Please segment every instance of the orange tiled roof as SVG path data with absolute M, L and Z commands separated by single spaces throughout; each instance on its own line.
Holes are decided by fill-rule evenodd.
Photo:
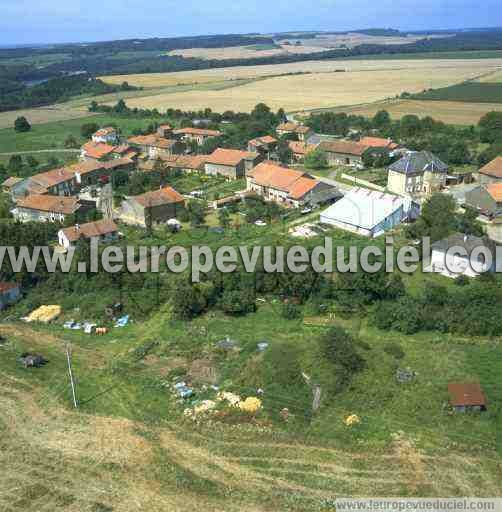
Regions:
M 301 171 L 294 170 L 283 167 L 269 161 L 267 161 L 259 164 L 247 175 L 254 180 L 256 184 L 273 188 L 288 192 L 293 183 L 305 174 Z
M 497 178 L 502 178 L 502 156 L 498 156 L 487 164 L 481 169 L 480 169 L 478 173 Z
M 62 168 L 53 169 L 46 172 L 42 173 L 32 176 L 29 180 L 34 183 L 44 188 L 49 188 L 65 182 L 71 181 L 74 179 L 75 173 L 69 168 L 62 167 Z
M 271 136 L 267 135 L 267 136 L 258 137 L 249 141 L 248 144 L 255 146 L 259 146 L 268 144 L 272 144 L 277 142 L 277 139 Z
M 92 158 L 99 159 L 104 157 L 114 152 L 115 147 L 104 143 L 99 143 L 89 142 L 81 146 L 86 155 Z
M 291 122 L 286 122 L 278 125 L 276 129 L 278 131 L 288 131 L 292 132 L 296 131 L 299 126 L 295 123 Z
M 87 239 L 112 233 L 117 232 L 119 227 L 111 220 L 107 219 L 88 223 L 78 226 L 77 225 L 63 229 L 62 231 L 66 237 L 70 242 L 74 242 L 78 240 L 82 237 Z
M 188 135 L 196 135 L 212 137 L 217 137 L 223 134 L 218 130 L 214 130 L 199 128 L 192 127 L 183 128 L 174 130 L 173 133 L 179 135 L 187 134 Z
M 8 177 L 2 184 L 1 186 L 4 187 L 8 188 L 22 181 L 23 181 L 23 179 L 18 177 Z
M 160 206 L 165 204 L 182 202 L 184 201 L 183 197 L 175 190 L 171 187 L 165 187 L 158 190 L 154 191 L 147 192 L 138 196 L 131 197 L 143 207 L 149 207 Z
M 336 141 L 323 141 L 319 144 L 318 148 L 323 151 L 327 152 L 343 154 L 348 154 L 358 156 L 362 156 L 364 152 L 369 148 L 357 142 L 342 140 L 338 140 Z
M 97 137 L 104 136 L 117 132 L 116 131 L 116 129 L 112 127 L 103 127 L 95 132 L 93 135 L 94 136 L 99 136 Z
M 50 212 L 66 214 L 73 214 L 79 207 L 78 200 L 74 197 L 68 197 L 44 195 L 30 195 L 25 198 L 17 200 L 17 207 L 46 212 Z
M 497 202 L 502 202 L 502 183 L 495 183 L 487 186 L 487 191 L 493 199 Z
M 303 142 L 295 141 L 289 141 L 288 145 L 293 152 L 294 154 L 305 155 L 310 152 L 316 149 L 317 145 L 315 144 L 307 144 Z
M 448 390 L 450 397 L 450 403 L 454 406 L 486 406 L 486 399 L 479 383 L 448 383 Z
M 235 166 L 239 164 L 243 160 L 249 158 L 253 158 L 257 156 L 255 153 L 251 152 L 244 151 L 232 149 L 217 148 L 212 154 L 207 157 L 206 163 L 209 163 L 218 165 Z
M 400 146 L 394 142 L 390 139 L 381 138 L 377 137 L 367 137 L 363 137 L 359 142 L 361 145 L 374 148 L 385 148 L 391 150 L 395 149 Z
M 319 184 L 319 181 L 311 178 L 301 177 L 293 183 L 289 190 L 289 196 L 294 199 L 300 199 L 306 194 L 313 189 Z

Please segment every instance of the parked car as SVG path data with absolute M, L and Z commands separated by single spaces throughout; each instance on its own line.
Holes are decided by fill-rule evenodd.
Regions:
M 255 220 L 255 225 L 258 226 L 265 226 L 268 224 L 262 220 L 257 220 L 256 222 Z

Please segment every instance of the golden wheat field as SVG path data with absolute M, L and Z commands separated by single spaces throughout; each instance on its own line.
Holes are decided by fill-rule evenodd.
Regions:
M 133 75 L 126 77 L 130 84 L 150 87 L 181 83 L 187 83 L 191 80 L 207 83 L 212 80 L 269 77 L 265 80 L 260 80 L 224 90 L 194 90 L 131 98 L 128 102 L 129 107 L 166 109 L 177 108 L 188 110 L 210 107 L 215 111 L 233 110 L 238 111 L 250 111 L 258 102 L 264 102 L 274 109 L 282 107 L 288 111 L 297 111 L 364 104 L 394 97 L 404 92 L 418 92 L 430 88 L 444 87 L 494 71 L 502 64 L 502 59 L 491 59 L 484 61 L 430 61 L 351 61 L 294 63 L 286 65 L 213 69 L 207 71 L 149 75 Z M 113 83 L 119 83 L 126 78 L 122 76 L 104 78 Z M 287 72 L 293 73 L 303 70 L 310 74 L 276 76 Z M 332 72 L 336 69 L 344 69 L 346 72 Z
M 336 109 L 347 113 L 366 116 L 372 116 L 379 110 L 384 109 L 388 111 L 393 118 L 398 119 L 407 114 L 414 114 L 420 117 L 430 116 L 436 119 L 450 124 L 465 125 L 476 124 L 483 115 L 491 111 L 502 111 L 502 103 L 476 103 L 462 102 L 440 101 L 398 100 L 391 101 L 381 102 L 367 105 L 363 105 L 340 109 Z

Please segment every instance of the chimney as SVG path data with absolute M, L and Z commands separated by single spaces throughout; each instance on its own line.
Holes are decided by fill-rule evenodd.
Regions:
M 75 231 L 79 231 L 80 230 L 80 226 L 81 225 L 77 224 L 75 226 Z
M 467 242 L 468 238 L 468 235 L 466 234 L 465 233 L 463 239 L 464 243 Z

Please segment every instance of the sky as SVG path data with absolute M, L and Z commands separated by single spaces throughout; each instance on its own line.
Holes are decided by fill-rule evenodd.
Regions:
M 259 32 L 264 33 L 298 30 L 344 30 L 379 27 L 388 27 L 407 30 L 502 26 L 501 0 L 245 0 L 55 0 L 0 0 L 0 45 L 97 41 L 129 38 L 168 37 L 191 35 Z

